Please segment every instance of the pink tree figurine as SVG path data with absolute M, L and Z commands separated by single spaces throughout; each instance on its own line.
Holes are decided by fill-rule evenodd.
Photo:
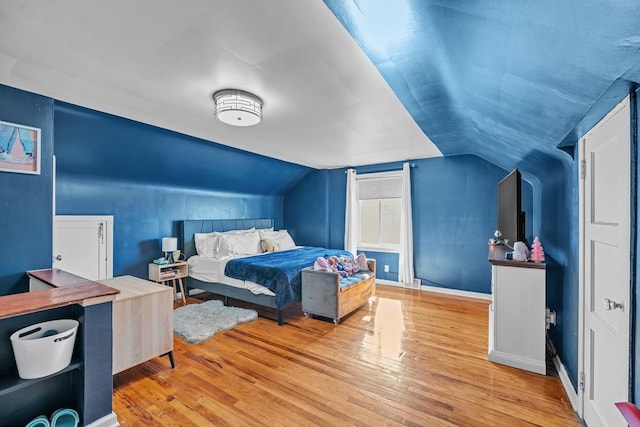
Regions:
M 534 239 L 531 250 L 531 260 L 535 262 L 544 262 L 545 260 L 544 250 L 537 236 Z

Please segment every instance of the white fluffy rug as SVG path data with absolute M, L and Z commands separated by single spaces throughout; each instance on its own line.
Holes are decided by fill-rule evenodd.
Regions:
M 248 322 L 257 318 L 257 312 L 253 310 L 234 307 L 228 307 L 218 300 L 210 300 L 200 304 L 191 304 L 174 310 L 174 332 L 184 338 L 184 342 L 198 344 L 210 339 L 215 333 L 231 329 L 239 323 Z

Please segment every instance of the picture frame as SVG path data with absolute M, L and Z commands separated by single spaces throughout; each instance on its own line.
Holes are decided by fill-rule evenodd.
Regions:
M 41 129 L 29 126 L 4 121 L 0 121 L 0 172 L 7 172 L 39 175 L 41 162 Z

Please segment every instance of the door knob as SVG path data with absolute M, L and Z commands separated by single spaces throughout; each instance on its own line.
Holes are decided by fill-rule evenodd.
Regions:
M 56 261 L 62 261 L 62 255 L 58 255 L 53 259 Z
M 624 312 L 624 305 L 623 303 L 619 303 L 609 299 L 610 298 L 605 298 L 604 301 L 604 309 L 607 311 L 618 309 L 619 309 Z

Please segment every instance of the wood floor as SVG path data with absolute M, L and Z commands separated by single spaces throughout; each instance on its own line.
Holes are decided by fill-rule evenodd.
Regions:
M 331 322 L 304 318 L 298 305 L 287 313 L 285 326 L 280 327 L 274 320 L 262 318 L 215 336 L 204 344 L 190 346 L 176 336 L 174 350 L 176 368 L 171 370 L 166 357 L 155 359 L 114 376 L 113 410 L 122 426 L 261 426 L 394 426 L 581 426 L 558 379 L 487 362 L 487 301 L 464 298 L 378 285 L 375 301 L 346 317 L 338 327 Z M 189 302 L 202 302 L 191 298 Z M 273 318 L 275 313 L 265 312 Z

